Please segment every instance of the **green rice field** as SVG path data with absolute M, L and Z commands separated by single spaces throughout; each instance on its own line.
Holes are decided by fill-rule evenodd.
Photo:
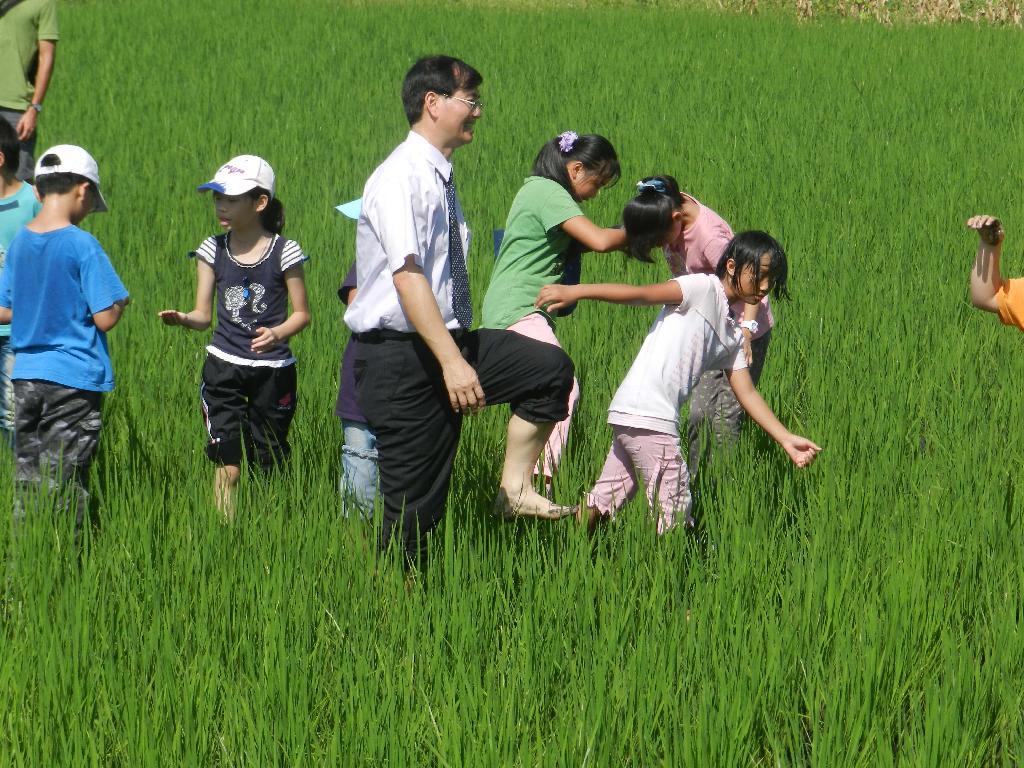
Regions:
M 66 0 L 53 86 L 40 122 L 41 144 L 81 143 L 98 159 L 110 213 L 88 218 L 134 299 L 110 340 L 118 388 L 104 401 L 104 433 L 91 481 L 98 524 L 77 554 L 70 520 L 33 519 L 16 547 L 0 525 L 0 550 L 10 563 L 0 606 L 0 766 L 1010 766 L 1024 763 L 1024 479 L 1023 336 L 969 305 L 966 289 L 977 238 L 962 225 L 971 213 L 994 213 L 1005 220 L 1004 274 L 1024 274 L 1023 47 L 1019 30 L 961 26 L 896 26 L 644 8 L 542 8 L 323 0 Z M 639 177 L 665 171 L 740 229 L 765 228 L 788 249 L 792 302 L 774 304 L 777 322 L 760 391 L 786 424 L 825 447 L 814 466 L 800 471 L 755 427 L 695 485 L 698 534 L 677 530 L 659 539 L 643 504 L 635 501 L 592 541 L 573 522 L 504 524 L 488 514 L 500 472 L 507 408 L 497 407 L 465 424 L 446 521 L 433 537 L 430 565 L 408 582 L 399 563 L 375 557 L 372 525 L 340 516 L 340 428 L 332 412 L 346 331 L 335 291 L 354 255 L 354 226 L 332 208 L 359 195 L 366 177 L 407 132 L 398 92 L 403 74 L 420 54 L 454 53 L 482 71 L 485 110 L 473 143 L 455 154 L 462 202 L 475 237 L 469 267 L 478 312 L 492 264 L 491 240 L 542 142 L 566 129 L 607 135 L 622 159 L 623 180 L 584 207 L 596 222 L 613 225 Z M 280 477 L 243 479 L 237 522 L 225 526 L 215 510 L 197 393 L 207 335 L 161 325 L 158 309 L 191 309 L 196 275 L 185 254 L 216 229 L 211 202 L 193 190 L 236 153 L 259 153 L 274 166 L 291 236 L 306 249 L 313 325 L 294 340 L 301 394 L 291 468 Z M 611 438 L 604 413 L 657 310 L 585 303 L 557 329 L 584 388 L 555 497 L 573 504 L 597 477 Z M 584 281 L 656 282 L 669 276 L 664 264 L 643 265 L 616 254 L 584 257 Z M 12 461 L 0 461 L 0 499 L 11 499 Z

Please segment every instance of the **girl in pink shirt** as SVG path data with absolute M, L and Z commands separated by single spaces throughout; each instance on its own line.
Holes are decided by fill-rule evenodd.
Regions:
M 647 177 L 637 185 L 638 193 L 626 206 L 623 217 L 632 256 L 645 259 L 652 248 L 661 246 L 668 266 L 673 276 L 714 273 L 733 234 L 729 225 L 720 215 L 680 189 L 675 178 L 668 175 Z M 701 458 L 702 433 L 709 427 L 716 445 L 727 445 L 738 439 L 744 413 L 723 371 L 711 370 L 705 372 L 691 394 L 688 424 L 690 472 L 695 472 Z M 754 303 L 733 302 L 731 309 L 742 331 L 746 356 L 752 381 L 757 386 L 763 368 L 774 322 L 767 296 Z M 778 297 L 789 298 L 783 285 Z
M 738 302 L 756 305 L 770 290 L 777 294 L 786 288 L 787 266 L 784 252 L 776 241 L 764 232 L 743 232 L 731 240 L 714 274 L 685 275 L 663 283 L 643 286 L 623 285 L 547 285 L 539 293 L 536 305 L 554 311 L 568 303 L 589 299 L 636 305 L 666 305 L 655 320 L 634 363 L 609 406 L 608 421 L 613 430 L 613 442 L 600 477 L 587 497 L 588 527 L 591 531 L 602 516 L 610 517 L 636 494 L 642 477 L 650 508 L 658 513 L 658 532 L 662 534 L 681 520 L 692 527 L 688 471 L 679 449 L 678 414 L 703 372 L 722 370 L 742 407 L 782 447 L 797 466 L 809 466 L 820 449 L 815 443 L 786 429 L 757 392 L 747 367 L 741 335 L 729 305 Z

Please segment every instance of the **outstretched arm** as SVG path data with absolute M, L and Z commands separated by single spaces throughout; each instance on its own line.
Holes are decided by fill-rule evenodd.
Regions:
M 614 228 L 602 228 L 593 223 L 585 216 L 580 215 L 566 220 L 561 226 L 564 232 L 584 245 L 587 250 L 602 253 L 619 250 L 625 247 L 627 240 L 625 230 Z
M 981 310 L 998 313 L 998 306 L 996 295 L 1002 286 L 999 264 L 1002 243 L 1005 237 L 1005 233 L 998 218 L 986 215 L 977 215 L 967 221 L 965 226 L 978 232 L 979 238 L 979 246 L 971 273 L 970 286 L 972 304 Z
M 549 312 L 554 312 L 566 306 L 582 300 L 598 300 L 613 303 L 641 306 L 668 304 L 680 304 L 683 299 L 682 289 L 674 279 L 661 283 L 643 285 L 613 284 L 546 285 L 541 290 L 535 303 L 536 307 L 544 309 Z
M 821 448 L 808 439 L 791 433 L 778 419 L 757 391 L 747 368 L 729 371 L 729 382 L 740 404 L 755 422 L 760 426 L 782 447 L 793 462 L 799 467 L 805 467 L 812 463 Z
M 208 264 L 197 259 L 197 285 L 195 307 L 191 312 L 185 313 L 174 310 L 161 310 L 158 315 L 164 324 L 181 326 L 194 330 L 201 331 L 206 329 L 210 326 L 212 318 L 212 307 L 215 283 L 215 277 L 212 267 Z

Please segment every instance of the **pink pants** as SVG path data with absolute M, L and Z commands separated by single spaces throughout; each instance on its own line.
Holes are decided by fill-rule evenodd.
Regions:
M 676 524 L 676 513 L 681 515 L 687 528 L 693 526 L 687 466 L 682 458 L 678 435 L 637 428 L 613 425 L 613 442 L 600 477 L 587 497 L 587 504 L 606 516 L 612 516 L 635 495 L 638 489 L 638 474 L 644 482 L 648 504 L 653 514 L 660 510 L 657 528 L 659 534 L 665 533 Z
M 558 466 L 562 452 L 568 436 L 569 428 L 579 396 L 579 382 L 574 378 L 568 404 L 569 411 L 567 417 L 555 426 L 547 442 L 535 473 L 542 473 L 548 478 L 552 477 Z M 540 312 L 533 312 L 506 329 L 528 338 L 550 344 L 562 348 L 546 318 Z

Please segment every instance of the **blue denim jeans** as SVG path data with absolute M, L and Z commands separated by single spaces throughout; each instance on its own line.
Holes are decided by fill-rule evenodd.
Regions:
M 355 512 L 367 519 L 371 519 L 378 488 L 378 457 L 376 436 L 367 423 L 342 419 L 344 444 L 342 448 L 342 476 L 339 490 L 341 494 L 343 515 L 348 516 Z
M 14 405 L 13 386 L 11 378 L 14 364 L 14 354 L 9 336 L 0 336 L 0 438 L 12 449 L 14 445 Z

